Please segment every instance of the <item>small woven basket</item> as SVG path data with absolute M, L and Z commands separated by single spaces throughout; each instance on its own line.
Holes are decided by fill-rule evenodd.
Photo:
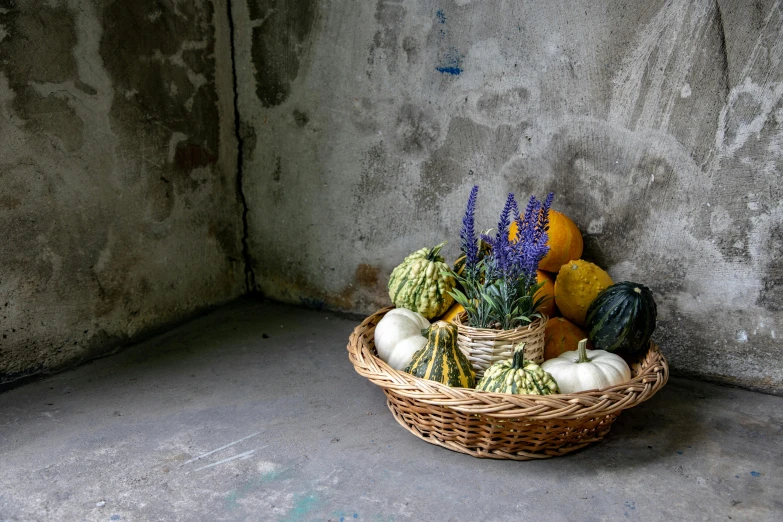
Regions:
M 467 314 L 463 312 L 452 321 L 458 326 L 458 346 L 470 361 L 476 373 L 477 379 L 482 377 L 486 369 L 496 362 L 513 358 L 514 348 L 520 343 L 525 342 L 525 359 L 541 364 L 544 360 L 546 316 L 535 320 L 528 325 L 510 330 L 502 330 L 483 328 L 475 328 L 467 325 Z
M 667 363 L 657 346 L 651 343 L 648 352 L 631 365 L 632 379 L 628 382 L 605 389 L 545 396 L 500 394 L 462 388 L 454 388 L 395 370 L 377 357 L 374 346 L 374 329 L 389 307 L 378 311 L 364 320 L 351 334 L 348 345 L 349 358 L 357 372 L 382 388 L 387 398 L 387 404 L 396 420 L 413 434 L 426 441 L 455 451 L 482 458 L 525 460 L 547 458 L 566 454 L 602 440 L 621 411 L 646 401 L 667 383 L 669 371 Z

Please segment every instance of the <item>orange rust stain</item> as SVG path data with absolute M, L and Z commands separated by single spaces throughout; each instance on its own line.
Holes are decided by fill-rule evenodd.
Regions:
M 11 209 L 15 209 L 22 203 L 19 199 L 8 196 L 2 196 L 0 199 L 0 207 L 5 207 Z
M 367 287 L 373 287 L 377 286 L 379 280 L 380 268 L 372 265 L 362 263 L 358 265 L 355 274 L 355 280 L 360 286 Z

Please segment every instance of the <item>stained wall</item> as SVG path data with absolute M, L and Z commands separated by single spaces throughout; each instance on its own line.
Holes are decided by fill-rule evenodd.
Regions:
M 632 280 L 651 286 L 660 308 L 656 336 L 675 372 L 783 393 L 783 293 L 781 173 L 783 164 L 783 13 L 780 2 L 700 1 L 603 2 L 433 1 L 380 0 L 376 2 L 247 0 L 234 2 L 241 148 L 250 233 L 248 240 L 257 289 L 270 298 L 318 307 L 366 313 L 389 303 L 385 285 L 392 269 L 411 251 L 449 239 L 445 257 L 455 260 L 460 217 L 471 185 L 480 184 L 479 227 L 491 228 L 508 190 L 523 198 L 555 191 L 554 207 L 572 217 L 584 234 L 587 258 L 606 268 L 615 280 Z
M 245 289 L 240 201 L 237 197 L 236 158 L 229 25 L 225 2 L 205 0 L 48 0 L 0 0 L 0 311 L 0 384 L 28 375 L 57 369 L 108 352 L 114 347 L 240 295 Z

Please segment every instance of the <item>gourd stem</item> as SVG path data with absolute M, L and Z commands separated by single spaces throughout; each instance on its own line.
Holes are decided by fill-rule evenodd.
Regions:
M 583 339 L 578 342 L 578 360 L 575 362 L 580 363 L 588 362 L 592 361 L 588 358 L 586 351 L 587 339 Z
M 446 245 L 448 241 L 445 241 L 441 243 L 432 248 L 427 257 L 428 261 L 434 261 L 439 255 L 439 253 L 442 248 L 442 247 Z
M 515 349 L 513 356 L 512 368 L 516 370 L 524 368 L 524 359 L 525 343 L 520 343 Z

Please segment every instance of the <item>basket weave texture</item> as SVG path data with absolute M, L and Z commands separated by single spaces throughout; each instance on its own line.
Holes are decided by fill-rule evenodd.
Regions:
M 523 460 L 546 458 L 563 455 L 599 441 L 606 435 L 620 412 L 647 400 L 667 383 L 669 371 L 667 362 L 656 345 L 651 343 L 648 352 L 631 366 L 633 380 L 610 388 L 577 393 L 541 396 L 500 394 L 462 388 L 454 388 L 395 370 L 377 357 L 373 342 L 375 326 L 391 307 L 380 310 L 367 318 L 351 333 L 348 345 L 349 358 L 357 372 L 382 388 L 387 398 L 387 404 L 396 420 L 413 434 L 430 443 L 480 458 Z
M 467 315 L 464 311 L 452 321 L 458 326 L 458 347 L 467 357 L 476 372 L 477 379 L 482 377 L 486 369 L 496 362 L 513 358 L 514 348 L 520 343 L 525 342 L 525 359 L 541 364 L 544 359 L 546 317 L 537 319 L 528 325 L 511 330 L 501 330 L 471 327 L 467 325 Z

